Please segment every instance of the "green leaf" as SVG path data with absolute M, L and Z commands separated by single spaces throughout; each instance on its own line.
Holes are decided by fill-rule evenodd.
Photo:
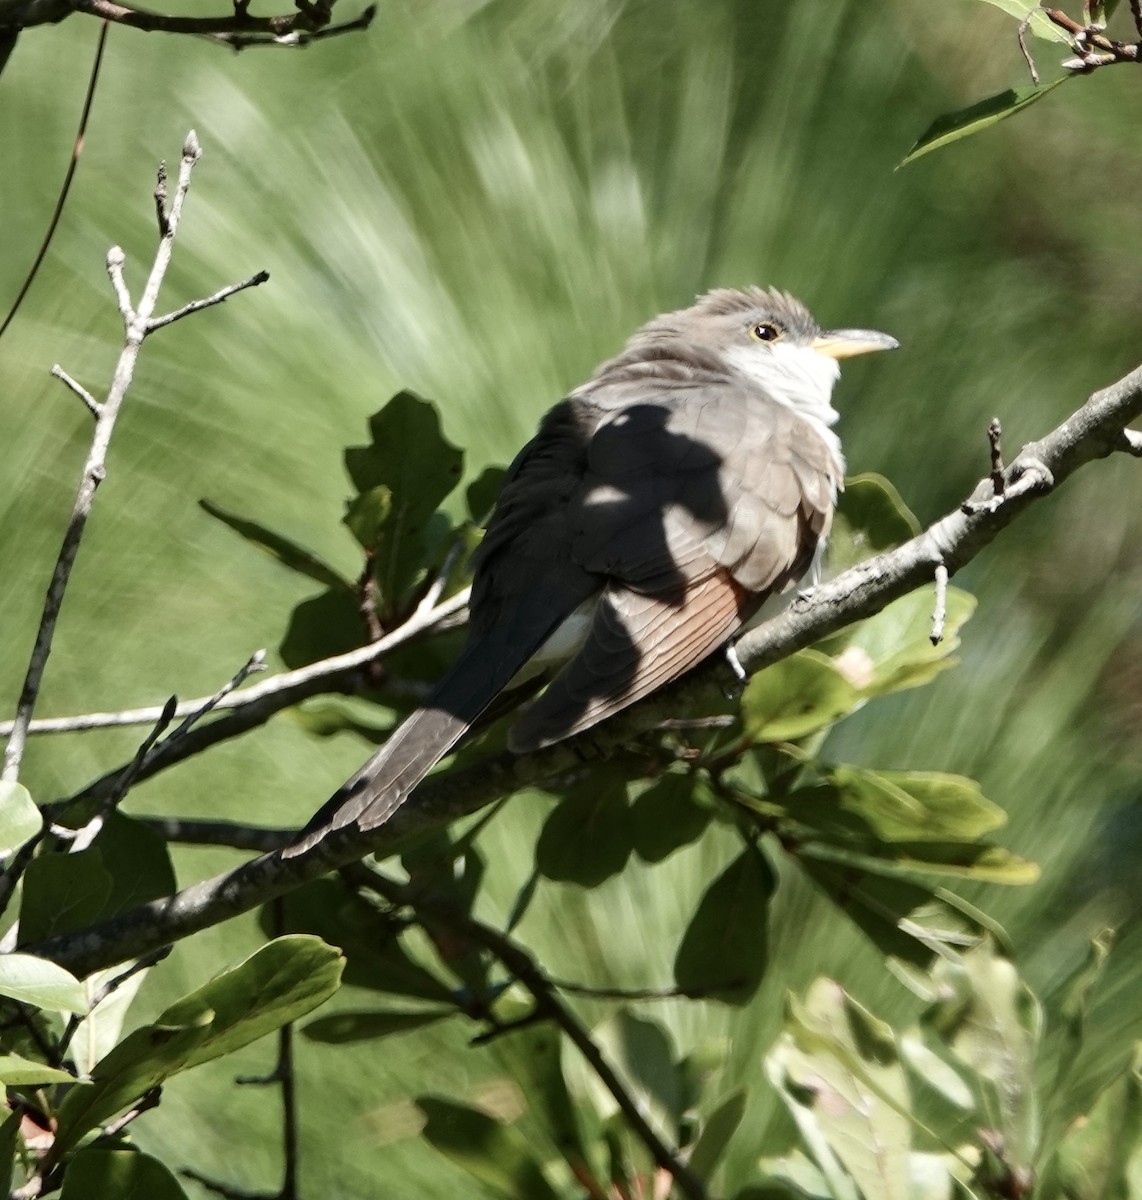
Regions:
M 1037 881 L 1040 873 L 1037 865 L 1002 848 L 983 843 L 912 842 L 884 844 L 873 849 L 862 850 L 819 842 L 807 842 L 797 847 L 798 855 L 865 870 L 880 875 L 896 878 L 910 878 L 927 876 L 968 878 L 976 881 L 1012 885 L 1025 885 Z
M 309 698 L 291 710 L 295 720 L 310 733 L 319 737 L 330 737 L 351 731 L 374 745 L 382 744 L 393 733 L 394 723 L 392 711 L 363 697 L 353 696 L 328 695 Z
M 356 649 L 366 641 L 357 598 L 351 593 L 337 587 L 296 605 L 292 611 L 286 632 L 279 646 L 279 652 L 286 665 L 293 669 Z
M 536 846 L 536 866 L 547 879 L 576 883 L 584 887 L 597 886 L 624 868 L 633 848 L 634 832 L 625 778 L 617 771 L 603 769 L 592 773 L 580 783 L 573 786 L 547 817 Z
M 703 834 L 713 817 L 715 801 L 705 780 L 690 772 L 679 773 L 671 772 L 663 775 L 638 795 L 630 809 L 633 849 L 643 861 L 653 863 L 662 861 L 678 849 L 695 841 Z
M 119 981 L 116 987 L 107 995 L 80 1021 L 70 1044 L 70 1054 L 80 1075 L 88 1075 L 96 1063 L 110 1051 L 119 1039 L 128 1010 L 150 969 L 144 968 Z M 104 985 L 123 973 L 125 965 L 119 964 L 113 967 L 94 972 L 82 981 L 89 1000 L 96 997 Z
M 791 997 L 783 1032 L 767 1059 L 767 1070 L 802 1131 L 810 1124 L 864 1195 L 882 1200 L 909 1200 L 909 1156 L 911 1137 L 908 1087 L 891 1028 L 863 1009 L 834 981 L 819 979 L 812 986 L 803 1004 Z M 836 1172 L 833 1163 L 817 1161 L 827 1176 Z
M 391 519 L 393 507 L 393 496 L 390 488 L 382 484 L 362 492 L 348 502 L 343 522 L 362 548 L 373 552 L 382 540 L 386 524 Z
M 934 121 L 901 161 L 898 168 L 916 160 L 933 151 L 988 128 L 1024 109 L 1039 100 L 1056 87 L 1071 77 L 1067 75 L 1049 83 L 1012 88 L 958 111 L 942 115 Z
M 943 640 L 934 646 L 931 641 L 932 594 L 927 588 L 915 591 L 893 602 L 879 613 L 837 636 L 832 642 L 844 648 L 833 656 L 833 663 L 866 698 L 924 685 L 955 663 L 951 657 L 960 644 L 959 632 L 976 608 L 976 598 L 959 589 L 949 587 Z
M 190 1024 L 175 1027 L 156 1024 L 144 1026 L 132 1032 L 94 1067 L 88 1086 L 71 1089 L 60 1106 L 55 1141 L 48 1155 L 56 1163 L 89 1132 L 99 1128 L 117 1113 L 188 1065 L 197 1047 L 209 1034 L 213 1013 L 200 1011 Z
M 923 1014 L 922 1025 L 933 1032 L 983 1082 L 989 1099 L 987 1111 L 995 1113 L 1013 1167 L 1029 1167 L 1038 1141 L 1039 1126 L 1035 1080 L 1035 1058 L 1043 1021 L 1037 1001 L 1018 975 L 1012 961 L 998 953 L 988 938 L 956 960 L 938 960 L 933 971 L 933 983 L 941 999 Z
M 671 1035 L 662 1025 L 651 1019 L 638 1016 L 625 1009 L 619 1009 L 592 1029 L 592 1038 L 629 1086 L 639 1106 L 655 1127 L 671 1131 L 672 1138 L 681 1118 L 685 1101 L 684 1073 L 676 1059 Z M 614 1098 L 592 1077 L 591 1092 L 596 1110 L 607 1119 L 615 1117 L 623 1121 Z
M 717 1105 L 709 1117 L 703 1122 L 689 1159 L 690 1168 L 699 1179 L 709 1182 L 746 1112 L 748 1095 L 748 1089 L 740 1086 Z
M 209 1029 L 180 1069 L 186 1069 L 235 1050 L 275 1030 L 314 1009 L 339 989 L 344 960 L 339 950 L 309 935 L 287 935 L 268 943 L 242 962 L 167 1008 L 157 1022 L 165 1026 L 184 1026 L 199 1022 L 207 1013 L 213 1016 Z
M 111 892 L 100 919 L 108 919 L 148 901 L 169 895 L 176 890 L 176 881 L 168 846 L 162 835 L 142 822 L 115 811 L 107 819 L 94 844 L 101 856 L 103 866 L 113 879 Z
M 75 1077 L 68 1072 L 13 1054 L 0 1056 L 0 1085 L 9 1086 L 23 1086 L 36 1084 L 59 1083 L 71 1084 L 76 1082 Z
M 430 526 L 440 504 L 459 482 L 463 465 L 463 452 L 443 438 L 438 415 L 433 405 L 408 392 L 401 392 L 369 420 L 370 445 L 346 450 L 345 463 L 358 493 L 388 494 L 387 511 L 381 516 L 382 504 L 369 500 L 369 519 L 361 524 L 370 526 L 371 541 L 363 543 L 375 553 L 375 576 L 384 610 L 391 613 L 397 611 L 402 600 L 422 576 L 431 552 Z M 350 519 L 358 521 L 357 501 L 350 502 Z
M 0 954 L 0 994 L 18 1001 L 54 1011 L 84 1014 L 88 1008 L 83 986 L 74 976 L 53 962 L 24 953 Z
M 986 799 L 973 779 L 934 772 L 888 772 L 841 766 L 826 773 L 825 784 L 793 792 L 782 806 L 797 823 L 838 841 L 923 842 L 972 841 L 1003 825 L 1007 817 L 1003 810 Z
M 921 526 L 888 479 L 872 473 L 864 473 L 847 480 L 844 492 L 840 494 L 834 521 L 828 538 L 828 561 L 830 572 L 838 574 L 861 561 L 902 544 L 920 533 Z
M 168 1168 L 156 1159 L 132 1149 L 111 1150 L 91 1147 L 80 1151 L 67 1166 L 60 1200 L 186 1200 L 186 1194 Z
M 585 1140 L 580 1125 L 580 1113 L 587 1119 L 587 1106 L 577 1105 L 570 1092 L 563 1066 L 563 1036 L 557 1028 L 545 1023 L 522 1026 L 506 1033 L 494 1041 L 497 1056 L 523 1091 L 529 1109 L 535 1113 L 541 1126 L 580 1179 L 590 1170 Z M 497 1006 L 497 1014 L 504 1022 L 523 1017 L 531 1008 L 507 999 Z
M 1129 1067 L 1099 1094 L 1088 1114 L 1071 1125 L 1056 1150 L 1056 1170 L 1064 1195 L 1073 1200 L 1120 1200 L 1135 1200 L 1142 1192 L 1142 1043 L 1136 1043 Z
M 307 883 L 281 898 L 284 928 L 287 932 L 310 934 L 340 948 L 347 960 L 343 980 L 345 984 L 447 1006 L 453 999 L 453 990 L 411 959 L 398 938 L 399 927 L 386 916 L 347 888 L 338 879 L 324 878 Z M 271 936 L 273 925 L 268 909 L 262 908 L 258 920 L 267 937 Z
M 95 921 L 103 911 L 112 889 L 112 875 L 103 867 L 101 851 L 93 846 L 78 853 L 42 853 L 29 864 L 24 876 L 20 910 L 21 941 L 29 945 L 41 942 L 52 936 L 77 930 Z
M 540 1165 L 532 1155 L 528 1143 L 520 1133 L 483 1112 L 445 1098 L 425 1096 L 416 1101 L 426 1120 L 422 1135 L 436 1149 L 460 1167 L 501 1196 L 517 1200 L 559 1200 L 559 1195 L 545 1177 Z
M 198 503 L 203 510 L 235 531 L 252 544 L 290 569 L 331 589 L 352 592 L 354 586 L 317 555 L 289 539 L 251 520 L 233 514 L 205 499 L 200 499 Z
M 860 690 L 851 683 L 828 656 L 816 650 L 803 650 L 759 672 L 747 684 L 741 699 L 741 712 L 744 736 L 751 742 L 778 742 L 798 739 L 834 723 L 864 702 Z
M 1036 36 L 1045 40 L 1068 44 L 1070 40 L 1067 34 L 1060 28 L 1049 20 L 1041 10 L 1037 0 L 983 0 L 1023 22 L 1031 14 L 1029 29 Z
M 900 879 L 884 877 L 799 855 L 796 860 L 804 871 L 888 958 L 890 967 L 920 996 L 928 1000 L 936 999 L 927 974 L 934 955 L 956 955 L 976 945 L 990 930 L 979 923 L 976 912 L 952 893 Z
M 327 1044 L 341 1044 L 359 1041 L 373 1040 L 418 1029 L 456 1015 L 459 1010 L 455 1007 L 415 1010 L 378 1010 L 341 1012 L 318 1018 L 306 1024 L 301 1031 L 309 1040 Z
M 465 494 L 466 505 L 469 517 L 474 524 L 481 525 L 487 520 L 499 496 L 507 469 L 501 466 L 488 466 L 467 488 Z
M 17 782 L 0 780 L 0 857 L 7 856 L 39 832 L 43 823 L 43 819 L 28 790 Z
M 768 964 L 768 930 L 769 904 L 777 882 L 768 861 L 756 846 L 748 846 L 708 888 L 686 930 L 675 959 L 674 974 L 679 988 L 735 1004 L 745 1003 L 760 984 Z

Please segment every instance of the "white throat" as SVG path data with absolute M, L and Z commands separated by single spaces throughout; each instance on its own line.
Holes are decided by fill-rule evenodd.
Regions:
M 832 390 L 840 375 L 839 362 L 807 346 L 800 346 L 786 342 L 778 342 L 762 348 L 739 346 L 729 350 L 727 356 L 733 367 L 760 385 L 770 398 L 793 409 L 807 420 L 834 451 L 843 469 L 843 461 L 839 439 L 831 428 L 840 417 L 831 404 Z

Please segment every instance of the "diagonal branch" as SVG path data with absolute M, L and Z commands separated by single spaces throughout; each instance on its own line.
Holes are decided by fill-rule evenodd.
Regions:
M 521 788 L 540 784 L 580 766 L 587 748 L 617 750 L 633 736 L 698 703 L 727 684 L 729 668 L 718 655 L 691 675 L 581 737 L 518 758 L 506 752 L 471 767 L 430 776 L 386 825 L 364 833 L 351 827 L 336 831 L 304 854 L 284 861 L 273 851 L 230 871 L 92 927 L 56 937 L 26 949 L 52 959 L 78 974 L 132 958 L 248 910 L 299 885 L 371 853 L 387 855 L 404 839 L 443 826 Z M 1130 451 L 1137 441 L 1125 428 L 1142 413 L 1142 371 L 1142 366 L 1098 394 L 1042 440 L 1028 445 L 1004 471 L 1004 495 L 996 498 L 991 477 L 982 479 L 970 502 L 939 520 L 910 542 L 862 563 L 797 600 L 788 610 L 744 636 L 738 644 L 740 661 L 753 673 L 843 627 L 870 616 L 929 580 L 941 563 L 952 573 L 967 564 L 1029 505 L 1057 486 L 1084 464 L 1118 451 Z

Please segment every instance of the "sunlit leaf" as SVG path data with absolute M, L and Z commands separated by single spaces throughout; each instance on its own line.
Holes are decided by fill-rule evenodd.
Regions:
M 987 1085 L 991 1110 L 998 1114 L 998 1125 L 1013 1166 L 1029 1166 L 1038 1141 L 1039 1121 L 1035 1083 L 1035 1056 L 1041 1033 L 1042 1017 L 1038 1003 L 1009 959 L 999 954 L 988 939 L 955 961 L 939 960 L 932 973 L 940 998 L 924 1015 L 922 1024 L 948 1045 L 950 1051 Z
M 186 1194 L 168 1168 L 155 1158 L 132 1149 L 105 1149 L 90 1147 L 80 1151 L 67 1166 L 60 1200 L 92 1200 L 97 1197 L 118 1200 L 186 1200 Z
M 559 1200 L 559 1196 L 545 1176 L 522 1134 L 481 1111 L 445 1098 L 424 1096 L 417 1099 L 417 1104 L 427 1121 L 421 1134 L 431 1145 L 498 1195 L 515 1200 Z
M 888 772 L 841 766 L 826 772 L 824 784 L 793 792 L 783 806 L 792 818 L 815 832 L 841 841 L 871 837 L 882 842 L 937 842 L 972 841 L 1004 824 L 1007 814 L 983 796 L 977 783 L 964 777 L 934 772 Z
M 201 499 L 198 504 L 207 513 L 225 524 L 252 544 L 289 568 L 331 589 L 351 592 L 353 585 L 315 554 L 284 536 L 252 520 L 238 516 L 205 499 Z
M 43 822 L 42 817 L 28 790 L 17 781 L 0 781 L 0 857 L 7 856 L 40 831 Z
M 834 521 L 828 539 L 828 565 L 832 573 L 839 573 L 872 556 L 904 543 L 920 533 L 920 525 L 891 483 L 880 475 L 865 473 L 848 479 L 844 490 L 840 495 Z
M 159 1018 L 158 1024 L 168 1026 L 195 1025 L 210 1013 L 211 1023 L 205 1036 L 199 1040 L 181 1070 L 218 1057 L 253 1041 L 304 1015 L 328 999 L 339 987 L 344 960 L 339 950 L 312 936 L 299 934 L 280 937 L 257 950 L 249 958 L 168 1007 Z
M 86 996 L 82 985 L 74 976 L 53 962 L 24 953 L 0 954 L 0 994 L 24 1003 L 53 1011 L 68 1012 L 82 1015 L 87 1009 Z
M 83 985 L 90 1000 L 94 999 L 106 983 L 117 980 L 116 986 L 94 1006 L 78 1025 L 70 1044 L 70 1053 L 80 1074 L 89 1074 L 95 1064 L 110 1051 L 119 1039 L 128 1010 L 151 968 L 137 970 L 127 978 L 122 978 L 127 965 L 119 964 L 113 967 L 94 972 L 84 978 Z
M 889 1200 L 910 1200 L 908 1159 L 911 1142 L 908 1087 L 891 1028 L 868 1013 L 831 980 L 817 980 L 802 1003 L 791 998 L 783 1033 L 767 1059 L 767 1068 L 801 1129 L 810 1121 L 863 1194 Z M 835 1174 L 831 1164 L 818 1162 L 827 1175 Z
M 9 1086 L 22 1086 L 34 1084 L 63 1083 L 76 1083 L 75 1077 L 66 1071 L 33 1061 L 14 1054 L 0 1055 L 0 1085 Z
M 769 906 L 776 882 L 772 869 L 760 850 L 750 845 L 710 884 L 688 926 L 675 958 L 674 975 L 679 988 L 735 1004 L 746 1002 L 763 979 L 768 963 L 768 932 Z
M 756 742 L 773 742 L 799 739 L 833 723 L 864 702 L 860 690 L 851 683 L 828 656 L 816 650 L 803 650 L 759 672 L 747 684 L 741 699 L 741 711 L 744 737 Z
M 970 878 L 978 882 L 1023 885 L 1035 882 L 1040 873 L 1037 865 L 1003 848 L 982 843 L 914 842 L 885 843 L 872 851 L 811 841 L 797 847 L 797 854 L 894 878 L 909 878 L 929 876 Z
M 1036 36 L 1045 40 L 1068 44 L 1069 38 L 1065 31 L 1048 19 L 1037 0 L 983 0 L 987 3 L 999 8 L 1022 22 L 1030 15 L 1029 30 Z
M 369 1041 L 422 1028 L 458 1014 L 456 1007 L 399 1011 L 391 1010 L 348 1011 L 317 1018 L 303 1026 L 301 1032 L 312 1041 L 330 1044 L 341 1044 L 359 1041 Z
M 943 639 L 934 646 L 931 641 L 933 594 L 930 589 L 918 590 L 898 599 L 874 616 L 841 633 L 834 641 L 845 648 L 834 657 L 834 663 L 866 698 L 924 685 L 955 662 L 951 657 L 960 644 L 959 632 L 977 607 L 975 597 L 952 586 L 948 589 Z
M 1088 1114 L 1073 1122 L 1058 1146 L 1056 1168 L 1064 1195 L 1075 1200 L 1094 1198 L 1136 1200 L 1142 1187 L 1142 1043 L 1136 1043 L 1129 1067 L 1098 1095 Z
M 934 121 L 898 165 L 903 166 L 956 141 L 982 131 L 1015 114 L 1041 99 L 1048 93 L 1071 76 L 1066 75 L 1049 83 L 1012 88 L 958 111 L 945 114 Z
M 56 1162 L 88 1132 L 100 1127 L 118 1112 L 188 1065 L 197 1047 L 207 1036 L 213 1016 L 211 1012 L 199 1012 L 191 1024 L 180 1026 L 147 1025 L 132 1032 L 94 1067 L 88 1086 L 70 1090 L 58 1110 L 58 1123 L 50 1157 Z

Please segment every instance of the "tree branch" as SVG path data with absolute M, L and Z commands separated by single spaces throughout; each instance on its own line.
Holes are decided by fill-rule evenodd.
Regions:
M 730 670 L 718 654 L 689 676 L 585 735 L 522 757 L 504 753 L 469 768 L 431 775 L 388 823 L 365 834 L 349 826 L 328 836 L 303 855 L 283 861 L 276 852 L 265 854 L 231 871 L 135 909 L 93 927 L 62 935 L 25 949 L 55 961 L 80 975 L 142 954 L 248 910 L 303 883 L 371 853 L 387 855 L 403 840 L 449 823 L 523 787 L 540 784 L 582 765 L 584 753 L 617 747 L 723 688 Z M 1004 472 L 1005 492 L 996 498 L 991 477 L 983 478 L 968 504 L 949 514 L 904 545 L 866 561 L 797 599 L 789 609 L 744 636 L 738 644 L 739 659 L 753 673 L 843 627 L 871 616 L 896 599 L 930 581 L 936 566 L 943 563 L 951 573 L 965 565 L 1037 498 L 1055 488 L 1083 464 L 1132 447 L 1124 428 L 1142 413 L 1142 371 L 1142 366 L 1096 395 L 1048 436 L 1025 447 Z M 1017 486 L 1027 477 L 1033 486 Z

